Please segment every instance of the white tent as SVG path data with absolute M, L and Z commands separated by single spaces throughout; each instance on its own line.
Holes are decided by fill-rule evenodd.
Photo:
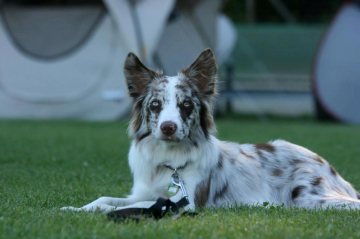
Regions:
M 127 91 L 122 70 L 124 60 L 129 51 L 136 52 L 150 67 L 163 68 L 167 74 L 174 74 L 175 69 L 190 64 L 205 47 L 218 48 L 218 56 L 220 60 L 228 57 L 235 42 L 235 32 L 228 20 L 218 14 L 219 0 L 202 1 L 191 9 L 181 9 L 179 16 L 170 22 L 171 15 L 177 8 L 175 0 L 144 0 L 140 1 L 114 0 L 105 0 L 106 9 L 101 6 L 51 7 L 36 7 L 2 6 L 0 16 L 0 118 L 66 119 L 111 120 L 120 118 L 130 113 L 130 100 L 127 96 Z M 196 23 L 195 16 L 203 20 Z M 211 41 L 205 41 L 204 35 Z M 225 32 L 219 34 L 220 30 Z
M 324 112 L 337 120 L 346 122 L 360 124 L 360 93 L 360 66 L 359 62 L 360 56 L 360 4 L 355 3 L 346 3 L 337 14 L 324 36 L 318 49 L 314 64 L 313 77 L 313 83 L 315 96 L 321 112 Z

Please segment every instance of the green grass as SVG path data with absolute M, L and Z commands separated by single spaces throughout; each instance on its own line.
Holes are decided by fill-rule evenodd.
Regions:
M 170 218 L 165 218 L 159 221 L 150 220 L 138 223 L 130 222 L 123 224 L 117 224 L 107 221 L 106 216 L 100 213 L 76 212 L 63 212 L 58 209 L 63 206 L 81 206 L 92 201 L 101 196 L 123 197 L 130 192 L 132 181 L 126 158 L 130 142 L 126 134 L 126 122 L 110 123 L 60 122 L 24 121 L 0 121 L 0 238 L 162 238 L 328 238 L 360 238 L 360 211 L 338 211 L 332 210 L 316 211 L 300 209 L 270 208 L 241 206 L 233 209 L 200 210 L 200 216 L 193 218 L 184 218 L 174 221 Z M 299 121 L 273 120 L 266 124 L 262 124 L 250 119 L 229 118 L 217 120 L 220 139 L 241 142 L 261 142 L 281 138 L 304 146 L 318 153 L 332 163 L 339 173 L 360 190 L 359 164 L 360 160 L 360 127 L 330 124 L 321 124 L 308 120 Z

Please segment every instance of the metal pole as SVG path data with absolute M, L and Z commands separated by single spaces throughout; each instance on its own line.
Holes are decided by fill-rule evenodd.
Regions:
M 254 23 L 256 20 L 256 0 L 246 0 L 245 5 L 246 3 L 246 19 L 248 23 Z
M 277 11 L 287 22 L 292 23 L 296 22 L 296 18 L 293 15 L 283 3 L 281 0 L 269 0 Z
M 233 90 L 233 86 L 232 88 L 233 82 L 233 61 L 231 60 L 226 63 L 226 92 L 228 93 L 226 97 L 226 112 L 228 113 L 232 113 L 232 102 L 233 94 L 232 96 Z
M 141 29 L 141 27 L 136 7 L 137 1 L 133 0 L 128 0 L 128 2 L 131 7 L 131 14 L 134 25 L 137 41 L 140 53 L 140 57 L 144 64 L 146 65 L 147 61 L 147 54 Z

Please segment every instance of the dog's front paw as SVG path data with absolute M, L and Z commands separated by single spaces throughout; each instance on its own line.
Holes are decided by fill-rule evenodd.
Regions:
M 105 213 L 112 211 L 116 209 L 116 207 L 114 206 L 103 204 L 96 204 L 98 205 L 94 206 L 87 208 L 89 207 L 84 207 L 85 210 L 90 211 L 99 211 Z
M 71 206 L 66 206 L 68 207 L 63 207 L 59 209 L 64 211 L 66 210 L 77 211 L 83 210 L 80 208 L 73 207 Z
M 74 207 L 70 206 L 66 207 L 63 207 L 59 210 L 63 210 L 80 211 L 95 211 L 108 212 L 113 211 L 116 207 L 104 204 L 98 204 L 96 205 L 92 205 L 86 206 L 79 208 Z

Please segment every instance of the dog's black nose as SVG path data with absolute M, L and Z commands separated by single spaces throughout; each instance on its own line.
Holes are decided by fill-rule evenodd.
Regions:
M 177 128 L 177 126 L 174 122 L 170 121 L 166 121 L 162 123 L 160 127 L 163 134 L 167 136 L 171 136 L 172 135 L 176 132 Z

